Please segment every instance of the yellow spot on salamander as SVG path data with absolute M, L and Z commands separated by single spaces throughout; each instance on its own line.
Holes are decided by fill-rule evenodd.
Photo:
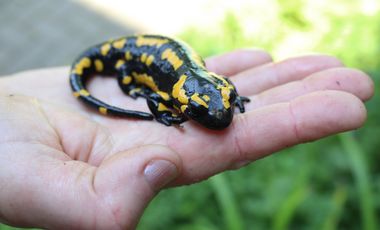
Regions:
M 90 95 L 90 94 L 87 90 L 83 89 L 80 90 L 75 92 L 72 94 L 76 97 L 82 96 L 86 96 L 85 97 Z
M 129 91 L 129 95 L 132 95 L 137 92 L 141 92 L 141 88 L 135 88 Z
M 146 86 L 153 90 L 153 91 L 157 92 L 159 90 L 158 87 L 154 81 L 152 76 L 150 76 L 145 73 L 139 74 L 135 72 L 132 72 L 132 76 L 133 76 L 137 84 L 141 84 Z
M 207 95 L 203 95 L 202 97 L 204 101 L 208 102 L 209 100 L 210 102 L 210 97 Z
M 234 88 L 232 84 L 231 84 L 223 77 L 217 74 L 210 72 L 209 73 L 210 75 L 220 80 L 222 84 L 218 85 L 217 89 L 219 89 L 221 93 L 222 97 L 222 100 L 224 108 L 227 109 L 231 106 L 229 101 L 231 92 Z
M 125 61 L 123 60 L 118 60 L 115 65 L 115 68 L 118 69 L 125 64 Z
M 173 87 L 172 94 L 174 98 L 178 99 L 178 101 L 182 104 L 188 104 L 188 98 L 186 95 L 186 93 L 183 87 L 185 82 L 187 78 L 187 76 L 186 75 L 182 75 L 179 80 L 175 83 Z
M 132 56 L 130 51 L 127 51 L 125 54 L 125 58 L 127 61 L 132 60 L 133 57 Z
M 99 107 L 98 109 L 101 114 L 106 115 L 107 115 L 107 108 L 103 107 Z
M 180 109 L 183 114 L 188 107 L 187 105 L 182 105 Z
M 232 90 L 236 90 L 235 89 L 234 85 L 230 83 L 223 77 L 214 73 L 210 72 L 208 73 L 212 74 L 210 75 L 222 81 L 223 85 L 227 87 Z
M 143 53 L 140 58 L 140 61 L 143 63 L 145 63 L 147 58 L 147 53 Z
M 102 72 L 104 68 L 103 62 L 101 60 L 97 59 L 94 61 L 96 71 L 98 72 Z
M 81 96 L 89 96 L 90 94 L 87 90 L 83 89 L 82 88 L 79 92 Z
M 218 86 L 218 89 L 220 89 L 222 97 L 222 101 L 225 109 L 231 108 L 229 107 L 231 106 L 229 101 L 230 97 L 231 90 L 230 89 L 228 86 Z
M 191 100 L 195 101 L 195 102 L 204 107 L 207 108 L 209 107 L 207 103 L 203 100 L 200 98 L 198 93 L 194 93 L 191 97 Z
M 132 82 L 132 77 L 130 76 L 124 76 L 122 80 L 122 84 L 126 85 L 130 84 L 131 80 Z
M 139 36 L 136 40 L 136 46 L 140 47 L 141 46 L 147 45 L 148 46 L 156 46 L 158 48 L 162 45 L 168 42 L 168 39 L 164 39 L 158 38 L 149 37 Z
M 162 103 L 159 103 L 158 105 L 158 109 L 157 107 L 158 111 L 162 111 L 160 112 L 165 111 L 170 111 L 170 109 Z
M 172 49 L 169 48 L 165 50 L 164 51 L 161 56 L 161 59 L 167 59 L 168 62 L 173 66 L 174 70 L 177 70 L 183 63 L 183 62 Z
M 168 101 L 170 98 L 169 94 L 165 92 L 161 91 L 157 91 L 157 94 L 161 96 L 163 100 Z
M 154 56 L 153 55 L 149 55 L 146 60 L 146 62 L 145 62 L 147 66 L 149 66 L 153 63 L 154 59 Z
M 75 66 L 72 72 L 72 73 L 76 74 L 81 75 L 83 74 L 83 70 L 86 68 L 89 68 L 91 65 L 91 59 L 87 57 L 85 57 L 81 59 Z
M 101 46 L 100 51 L 103 56 L 106 56 L 109 52 L 111 48 L 111 47 L 110 43 L 105 43 L 105 44 Z
M 149 57 L 147 53 L 143 53 L 140 58 L 140 60 L 143 64 L 144 63 L 148 66 L 150 66 L 154 60 L 154 56 L 153 55 L 149 55 Z
M 125 45 L 127 41 L 125 38 L 123 38 L 118 40 L 117 40 L 112 43 L 113 47 L 117 49 L 122 49 Z

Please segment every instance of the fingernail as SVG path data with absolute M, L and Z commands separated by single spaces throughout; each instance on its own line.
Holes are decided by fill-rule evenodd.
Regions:
M 158 191 L 178 176 L 178 170 L 176 166 L 171 162 L 166 160 L 154 160 L 148 164 L 145 169 L 144 172 L 145 177 L 147 181 L 150 185 L 151 187 L 154 191 Z

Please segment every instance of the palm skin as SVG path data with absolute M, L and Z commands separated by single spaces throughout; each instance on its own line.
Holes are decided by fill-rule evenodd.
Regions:
M 3 134 L 0 139 L 0 221 L 19 226 L 31 226 L 58 229 L 134 229 L 145 207 L 158 191 L 164 187 L 175 186 L 197 182 L 223 171 L 237 168 L 284 148 L 300 143 L 314 140 L 336 133 L 361 127 L 367 115 L 363 103 L 373 95 L 373 84 L 369 77 L 360 71 L 346 68 L 335 58 L 322 55 L 303 56 L 274 63 L 266 52 L 257 50 L 239 50 L 205 60 L 209 69 L 230 78 L 236 86 L 240 95 L 249 97 L 252 101 L 246 105 L 246 114 L 236 113 L 230 128 L 220 131 L 208 130 L 190 121 L 184 123 L 182 127 L 167 127 L 154 121 L 146 121 L 102 116 L 86 107 L 73 97 L 68 82 L 68 68 L 61 68 L 31 71 L 0 79 L 0 129 Z M 143 99 L 134 100 L 126 96 L 119 90 L 115 79 L 97 77 L 90 84 L 90 93 L 110 104 L 147 111 L 147 106 Z M 158 167 L 148 167 L 157 163 Z

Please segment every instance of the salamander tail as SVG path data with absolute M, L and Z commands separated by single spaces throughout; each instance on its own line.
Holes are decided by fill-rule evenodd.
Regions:
M 118 107 L 113 106 L 101 101 L 98 99 L 90 95 L 90 94 L 84 86 L 81 80 L 79 75 L 75 74 L 70 74 L 70 84 L 75 96 L 88 105 L 98 110 L 101 114 L 108 115 L 119 116 L 133 118 L 137 118 L 147 120 L 153 120 L 153 115 L 149 113 L 139 111 L 123 109 Z

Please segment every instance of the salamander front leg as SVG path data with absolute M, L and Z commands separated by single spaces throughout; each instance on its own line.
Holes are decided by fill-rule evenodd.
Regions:
M 242 96 L 238 96 L 236 99 L 235 103 L 236 105 L 239 109 L 241 113 L 244 113 L 245 112 L 245 108 L 244 103 L 250 102 L 250 99 L 247 97 Z
M 155 117 L 156 120 L 161 123 L 167 126 L 170 126 L 175 124 L 177 125 L 182 123 L 186 121 L 187 119 L 186 117 L 181 114 L 179 115 L 175 114 L 172 109 L 168 107 L 169 105 L 169 101 L 165 100 L 159 95 L 156 93 L 152 93 L 148 99 L 147 98 L 147 103 L 150 110 Z

